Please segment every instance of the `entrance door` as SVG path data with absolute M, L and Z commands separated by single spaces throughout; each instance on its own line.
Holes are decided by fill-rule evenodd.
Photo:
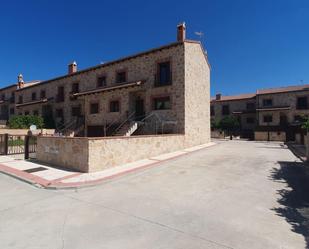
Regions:
M 46 128 L 55 128 L 55 125 L 53 117 L 53 110 L 51 105 L 46 105 L 42 106 L 42 116 L 44 120 L 44 125 L 45 123 Z
M 138 120 L 142 120 L 145 116 L 144 103 L 144 99 L 143 99 L 139 97 L 138 97 L 135 102 L 135 119 Z

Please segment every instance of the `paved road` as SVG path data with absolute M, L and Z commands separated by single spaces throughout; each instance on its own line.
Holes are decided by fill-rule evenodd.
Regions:
M 241 248 L 249 249 L 260 248 L 281 248 L 306 248 L 308 244 L 309 213 L 304 206 L 309 203 L 308 186 L 305 181 L 309 175 L 307 170 L 290 151 L 277 143 L 227 141 L 211 147 L 143 171 L 120 177 L 95 187 L 76 190 L 57 191 L 38 189 L 14 179 L 0 174 L 0 248 L 47 249 L 94 249 L 98 248 L 119 249 L 150 249 L 154 248 L 158 249 Z

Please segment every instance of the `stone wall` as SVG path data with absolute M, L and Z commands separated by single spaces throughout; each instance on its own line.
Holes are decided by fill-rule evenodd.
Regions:
M 176 151 L 185 148 L 185 135 L 159 135 L 157 136 L 144 136 L 122 137 L 88 138 L 75 138 L 53 137 L 38 137 L 37 159 L 42 162 L 58 166 L 83 172 L 93 172 L 98 171 L 115 166 L 159 155 L 165 153 Z
M 88 158 L 89 159 L 88 153 L 89 149 L 88 144 L 88 138 L 81 138 L 59 137 L 37 137 L 37 150 L 36 154 L 37 160 L 42 162 L 61 167 L 78 171 L 83 172 L 89 172 Z
M 210 67 L 201 45 L 198 43 L 194 43 L 186 42 L 185 45 L 185 96 L 184 100 L 185 102 L 185 133 L 187 146 L 191 146 L 210 142 Z
M 98 171 L 115 166 L 139 160 L 148 158 L 159 155 L 165 153 L 176 151 L 184 148 L 184 135 L 159 135 L 157 136 L 148 136 L 120 137 L 100 139 L 89 139 L 89 171 Z
M 4 134 L 17 135 L 27 135 L 29 131 L 28 129 L 14 129 L 0 128 L 0 134 Z M 50 135 L 54 134 L 54 129 L 39 129 L 36 131 L 32 133 L 35 134 L 35 135 L 40 133 L 44 135 Z
M 286 133 L 282 131 L 277 131 L 279 132 L 270 131 L 269 134 L 270 141 L 286 141 Z M 268 139 L 268 132 L 262 131 L 255 131 L 254 136 L 256 141 L 267 141 Z

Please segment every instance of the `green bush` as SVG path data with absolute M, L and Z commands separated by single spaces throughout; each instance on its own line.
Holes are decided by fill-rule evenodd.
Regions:
M 30 129 L 28 128 L 32 125 L 36 125 L 38 129 L 39 128 L 43 128 L 44 126 L 44 121 L 42 117 L 33 115 L 16 115 L 18 116 L 14 116 L 9 119 L 8 124 L 9 128 L 14 129 Z

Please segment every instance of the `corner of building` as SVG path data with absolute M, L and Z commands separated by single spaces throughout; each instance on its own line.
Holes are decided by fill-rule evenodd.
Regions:
M 199 42 L 185 42 L 185 126 L 186 146 L 192 146 L 211 142 L 210 141 L 210 73 L 210 69 L 205 52 L 202 46 Z

